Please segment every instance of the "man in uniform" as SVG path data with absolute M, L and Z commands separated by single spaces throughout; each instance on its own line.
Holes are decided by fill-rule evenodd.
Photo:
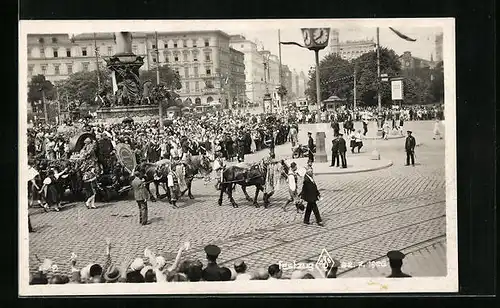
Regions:
M 203 280 L 208 281 L 221 281 L 221 268 L 218 266 L 216 261 L 221 251 L 219 247 L 215 245 L 209 245 L 204 248 L 206 255 L 207 260 L 207 264 L 206 268 L 202 272 L 202 276 Z
M 338 138 L 338 151 L 341 159 L 342 167 L 343 168 L 347 168 L 347 164 L 346 155 L 347 148 L 345 140 L 342 133 L 339 133 Z
M 406 166 L 409 166 L 411 161 L 412 166 L 415 166 L 414 150 L 416 145 L 416 141 L 414 137 L 412 135 L 412 131 L 407 130 L 407 137 L 405 142 L 406 160 Z
M 308 132 L 308 159 L 310 162 L 314 162 L 314 152 L 315 148 L 314 141 L 312 137 L 312 133 L 310 132 Z
M 411 277 L 410 275 L 403 273 L 401 269 L 403 264 L 403 260 L 405 256 L 402 252 L 398 251 L 390 251 L 386 254 L 389 259 L 389 263 L 391 268 L 391 274 L 386 278 L 406 278 Z
M 131 185 L 134 192 L 134 196 L 139 208 L 139 222 L 142 226 L 147 224 L 148 216 L 147 201 L 149 198 L 149 193 L 145 185 L 145 180 L 143 174 L 137 171 L 134 174 L 135 177 L 132 182 Z
M 337 134 L 332 141 L 332 146 L 331 150 L 332 154 L 332 161 L 330 167 L 334 167 L 336 165 L 338 168 L 340 164 L 339 153 L 339 138 Z

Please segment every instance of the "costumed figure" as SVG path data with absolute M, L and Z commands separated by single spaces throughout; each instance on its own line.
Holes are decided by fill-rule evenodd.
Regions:
M 220 186 L 223 180 L 223 172 L 226 166 L 221 152 L 216 152 L 216 156 L 214 160 L 213 167 L 213 168 L 217 181 L 215 186 L 217 190 L 220 190 Z

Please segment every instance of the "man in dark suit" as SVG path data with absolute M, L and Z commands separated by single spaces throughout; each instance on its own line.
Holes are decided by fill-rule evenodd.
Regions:
M 406 160 L 406 166 L 409 166 L 411 161 L 412 166 L 415 166 L 414 150 L 416 145 L 416 141 L 414 137 L 412 135 L 412 131 L 407 131 L 407 137 L 405 142 Z
M 308 132 L 308 158 L 309 162 L 314 162 L 314 153 L 315 149 L 314 141 L 312 137 L 312 133 L 310 132 Z
M 203 280 L 208 281 L 222 281 L 221 272 L 221 268 L 218 266 L 216 261 L 221 251 L 219 247 L 215 245 L 207 245 L 204 249 L 206 253 L 207 262 L 207 266 L 202 272 L 202 276 Z
M 334 120 L 331 125 L 331 126 L 334 131 L 334 135 L 335 137 L 338 136 L 339 132 L 340 132 L 340 128 L 339 124 L 337 120 Z
M 316 184 L 313 178 L 313 171 L 310 167 L 306 172 L 304 178 L 302 190 L 300 194 L 301 199 L 307 202 L 307 206 L 305 211 L 304 222 L 306 224 L 310 224 L 309 219 L 310 221 L 311 212 L 313 212 L 315 216 L 317 224 L 320 226 L 324 226 L 316 202 L 320 199 L 320 194 Z
M 337 135 L 332 141 L 332 146 L 331 150 L 332 152 L 332 161 L 330 166 L 333 167 L 336 165 L 338 168 L 340 163 L 339 154 L 339 139 Z
M 405 256 L 402 252 L 398 251 L 390 251 L 386 254 L 389 259 L 389 263 L 391 268 L 391 274 L 386 278 L 405 278 L 412 277 L 412 276 L 405 273 L 403 273 L 401 269 L 403 264 L 403 260 Z
M 342 167 L 343 168 L 347 168 L 347 164 L 346 155 L 347 148 L 346 143 L 344 138 L 343 140 L 343 134 L 339 134 L 338 139 L 338 151 L 341 159 Z

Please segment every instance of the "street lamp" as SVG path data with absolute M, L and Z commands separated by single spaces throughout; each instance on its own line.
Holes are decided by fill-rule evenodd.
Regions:
M 317 119 L 320 119 L 322 103 L 321 99 L 320 84 L 319 61 L 319 51 L 327 47 L 329 39 L 330 28 L 303 28 L 301 29 L 304 42 L 304 45 L 294 42 L 280 42 L 281 44 L 288 45 L 296 45 L 303 48 L 306 48 L 315 52 L 316 72 L 316 87 L 317 109 Z M 324 131 L 320 131 L 320 125 L 317 125 L 318 129 L 316 137 L 316 148 L 317 146 L 316 159 L 317 162 L 327 162 L 327 157 L 325 149 L 325 140 L 326 136 Z

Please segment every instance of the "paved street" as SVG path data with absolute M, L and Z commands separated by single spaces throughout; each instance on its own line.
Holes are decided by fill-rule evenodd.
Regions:
M 181 243 L 191 241 L 189 257 L 204 260 L 203 246 L 214 243 L 221 247 L 220 263 L 229 265 L 237 259 L 243 259 L 251 270 L 279 262 L 307 261 L 315 262 L 324 247 L 332 257 L 344 262 L 358 262 L 378 259 L 386 254 L 388 250 L 403 249 L 445 236 L 445 185 L 444 140 L 432 140 L 433 121 L 405 122 L 405 129 L 411 129 L 419 145 L 416 149 L 416 167 L 405 166 L 404 139 L 366 141 L 361 154 L 348 154 L 347 160 L 353 155 L 368 156 L 376 146 L 382 157 L 392 161 L 394 165 L 385 169 L 364 173 L 333 175 L 318 175 L 316 179 L 323 198 L 318 204 L 326 226 L 320 227 L 313 224 L 306 226 L 302 224 L 302 217 L 293 211 L 283 212 L 280 206 L 286 201 L 289 192 L 283 187 L 274 194 L 270 209 L 256 208 L 246 201 L 239 187 L 236 188 L 235 199 L 240 208 L 232 208 L 225 196 L 223 206 L 217 206 L 218 193 L 212 184 L 204 185 L 204 180 L 196 180 L 193 184 L 194 200 L 182 199 L 179 209 L 174 209 L 164 200 L 148 204 L 150 224 L 140 227 L 137 204 L 131 199 L 98 205 L 98 209 L 88 210 L 83 203 L 67 205 L 62 211 L 45 213 L 39 209 L 31 209 L 31 221 L 37 232 L 30 234 L 30 269 L 34 270 L 38 265 L 35 253 L 40 259 L 51 258 L 64 270 L 69 269 L 69 259 L 72 251 L 78 255 L 80 267 L 92 262 L 105 263 L 105 237 L 112 239 L 112 259 L 117 265 L 142 255 L 145 247 L 149 247 L 172 261 Z M 306 143 L 305 133 L 314 129 L 314 125 L 302 125 L 300 129 L 301 143 Z M 276 148 L 277 157 L 290 154 L 290 143 Z M 267 150 L 249 156 L 248 160 L 256 160 L 268 154 Z M 332 132 L 327 132 L 327 153 L 329 146 Z M 254 188 L 248 188 L 249 194 L 253 196 Z M 355 128 L 360 128 L 361 124 L 357 122 Z M 262 194 L 259 199 L 262 204 Z

